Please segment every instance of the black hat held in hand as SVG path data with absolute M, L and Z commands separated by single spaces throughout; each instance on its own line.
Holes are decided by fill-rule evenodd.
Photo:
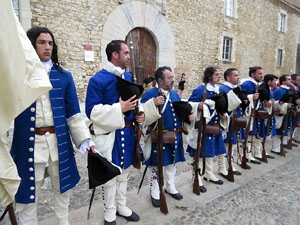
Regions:
M 226 93 L 223 91 L 221 92 L 220 93 L 216 95 L 211 97 L 210 99 L 214 101 L 215 101 L 215 108 L 217 112 L 217 113 L 222 114 L 226 113 L 228 110 L 228 101 Z
M 242 101 L 241 105 L 240 105 L 243 110 L 245 110 L 245 109 L 249 104 L 250 102 L 248 101 L 247 94 L 246 90 L 242 90 L 239 86 L 235 88 L 234 87 L 233 91 L 239 98 Z
M 107 182 L 116 176 L 121 174 L 121 169 L 115 165 L 99 154 L 98 153 L 94 153 L 91 151 L 89 151 L 88 156 L 88 167 L 89 185 L 89 189 L 92 189 Z
M 264 82 L 263 84 L 262 82 L 261 86 L 260 84 L 258 88 L 259 98 L 262 103 L 264 100 L 269 101 L 270 99 L 270 89 L 268 84 Z
M 142 85 L 138 85 L 129 81 L 126 80 L 118 76 L 116 76 L 117 81 L 117 85 L 119 94 L 121 97 L 123 101 L 125 101 L 132 97 L 132 96 L 136 95 L 136 99 L 140 98 L 144 90 L 143 86 Z
M 187 102 L 181 101 L 177 101 L 172 103 L 173 105 L 173 107 L 177 115 L 179 116 L 180 120 L 189 124 L 190 124 L 189 117 L 192 113 L 192 109 L 191 105 Z

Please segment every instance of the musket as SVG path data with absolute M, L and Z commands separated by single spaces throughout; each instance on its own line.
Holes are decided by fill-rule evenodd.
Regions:
M 148 166 L 147 164 L 144 170 L 140 184 L 138 190 L 137 194 L 139 194 L 141 188 L 146 174 L 148 167 Z
M 244 169 L 248 169 L 252 168 L 247 164 L 246 152 L 247 154 L 248 150 L 247 144 L 249 136 L 251 123 L 252 123 L 252 118 L 255 122 L 254 116 L 256 105 L 257 100 L 254 100 L 253 108 L 251 108 L 251 110 L 249 120 L 246 129 L 246 137 L 243 142 L 243 154 L 242 158 L 241 167 Z M 255 93 L 259 92 L 258 91 L 258 86 L 257 84 Z M 252 130 L 254 134 L 254 123 L 253 121 L 253 125 Z M 252 136 L 252 141 L 251 146 L 253 142 L 253 134 Z
M 133 167 L 137 169 L 140 169 L 141 167 L 141 161 L 140 144 L 140 140 L 142 133 L 140 126 L 136 120 L 135 123 L 135 137 L 136 135 L 135 149 L 133 163 Z M 130 32 L 130 37 L 131 39 L 130 44 L 131 44 L 130 48 L 133 52 L 132 53 L 132 62 L 133 67 L 132 70 L 134 83 L 137 83 L 137 80 L 135 72 L 135 54 L 133 50 L 133 46 L 132 35 Z M 135 112 L 134 110 L 135 117 L 139 115 L 139 101 L 138 101 L 135 107 Z
M 158 131 L 157 144 L 157 164 L 158 174 L 157 176 L 160 194 L 160 211 L 165 214 L 169 213 L 168 212 L 168 209 L 165 195 L 163 189 L 164 184 L 163 169 L 163 137 L 162 139 L 163 131 L 163 116 L 161 110 L 161 106 L 158 106 L 158 110 L 161 117 L 158 121 L 158 125 L 157 127 Z M 158 96 L 160 96 L 162 95 L 161 90 L 159 87 L 158 92 Z
M 256 109 L 257 105 L 256 107 L 257 100 L 254 100 L 254 107 L 253 111 L 254 109 L 253 116 L 252 128 L 251 143 L 250 151 L 249 152 L 251 153 L 253 149 L 254 143 L 254 133 L 255 121 L 256 123 L 255 118 L 257 110 Z M 256 88 L 255 93 L 258 93 L 258 89 L 259 85 L 257 85 Z
M 234 125 L 234 121 L 235 121 L 237 116 L 236 113 L 236 108 L 232 113 L 232 120 L 230 124 L 230 130 L 229 134 L 230 136 L 228 150 L 228 173 L 226 177 L 227 180 L 231 182 L 234 182 L 234 175 L 232 165 L 232 153 L 233 139 Z
M 290 132 L 290 139 L 288 140 L 286 148 L 288 149 L 292 149 L 293 145 L 292 140 L 293 133 L 297 125 L 299 118 L 300 114 L 299 112 L 297 113 L 296 114 L 292 128 Z
M 87 219 L 88 221 L 90 219 L 90 215 L 92 204 L 94 198 L 96 187 L 94 189 L 93 187 L 92 194 L 89 205 Z
M 281 132 L 281 138 L 280 151 L 280 155 L 285 157 L 286 156 L 284 148 L 283 140 L 284 138 L 284 134 L 286 133 L 288 126 L 288 117 L 291 110 L 291 108 L 288 108 L 287 111 L 288 112 L 284 115 L 282 127 L 283 128 Z M 290 104 L 292 101 L 292 97 L 290 97 L 289 102 Z
M 268 163 L 268 159 L 267 158 L 265 146 L 266 140 L 268 134 L 268 130 L 269 130 L 272 118 L 272 116 L 271 114 L 267 121 L 267 123 L 265 127 L 265 134 L 262 144 L 262 157 L 261 161 L 267 163 Z
M 201 146 L 203 146 L 202 149 L 205 148 L 205 137 L 202 137 L 203 132 L 205 132 L 206 121 L 203 115 L 203 108 L 199 113 L 200 119 L 198 122 L 198 133 L 197 146 L 194 158 L 193 167 L 194 178 L 193 185 L 193 193 L 197 194 L 195 195 L 200 195 L 200 190 L 198 173 L 200 176 L 199 160 L 201 148 Z M 202 102 L 204 102 L 206 99 L 206 85 L 208 84 L 205 84 L 202 98 Z M 203 168 L 205 168 L 205 153 L 204 151 L 203 158 Z M 204 138 L 204 142 L 203 140 Z
M 8 205 L 4 211 L 0 218 L 0 223 L 3 220 L 7 212 L 9 213 L 9 217 L 10 219 L 11 225 L 17 225 L 17 220 L 14 212 L 13 203 L 12 203 Z

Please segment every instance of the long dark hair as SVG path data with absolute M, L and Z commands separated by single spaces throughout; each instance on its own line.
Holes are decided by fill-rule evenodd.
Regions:
M 47 33 L 51 35 L 53 42 L 53 49 L 51 58 L 54 65 L 55 65 L 58 67 L 60 67 L 60 65 L 58 57 L 58 52 L 56 43 L 54 37 L 53 33 L 47 28 L 45 27 L 33 27 L 27 31 L 27 35 L 33 46 L 36 50 L 36 41 L 40 34 L 43 33 Z
M 216 67 L 207 67 L 204 72 L 203 82 L 205 83 L 209 83 L 209 82 L 212 78 L 213 74 L 219 69 Z

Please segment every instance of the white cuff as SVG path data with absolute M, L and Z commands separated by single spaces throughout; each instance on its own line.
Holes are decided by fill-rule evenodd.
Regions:
M 90 150 L 91 145 L 92 146 L 95 146 L 95 143 L 90 139 L 88 139 L 84 141 L 80 146 L 79 153 L 85 154 L 84 153 L 89 150 Z

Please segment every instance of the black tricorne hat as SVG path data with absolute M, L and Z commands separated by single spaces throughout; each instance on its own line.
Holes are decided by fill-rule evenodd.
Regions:
M 215 107 L 217 112 L 221 114 L 223 114 L 227 112 L 228 110 L 228 101 L 227 94 L 223 91 L 221 92 L 220 93 L 216 95 L 211 97 L 210 99 L 214 101 L 215 101 Z
M 172 103 L 175 111 L 176 113 L 179 117 L 182 122 L 186 122 L 186 123 L 190 124 L 189 117 L 192 113 L 192 107 L 188 102 L 180 101 L 176 101 Z
M 265 82 L 261 83 L 258 88 L 259 98 L 262 103 L 264 100 L 269 101 L 270 99 L 270 90 L 269 85 Z
M 119 94 L 121 97 L 123 101 L 125 101 L 132 97 L 132 96 L 136 95 L 136 99 L 138 99 L 142 94 L 144 90 L 143 86 L 142 85 L 138 85 L 129 81 L 126 80 L 118 76 L 116 76 L 117 80 L 117 85 Z
M 116 176 L 121 174 L 121 169 L 109 161 L 101 155 L 97 153 L 93 153 L 92 151 L 89 151 L 88 156 L 88 167 L 89 185 L 89 189 L 92 189 L 107 182 Z
M 245 110 L 245 109 L 249 104 L 250 103 L 248 99 L 246 90 L 242 90 L 239 85 L 238 87 L 234 88 L 233 91 L 239 98 L 242 102 L 240 105 L 243 110 Z
M 291 103 L 296 104 L 296 100 L 299 99 L 299 92 L 291 88 L 287 90 L 287 91 L 282 98 L 281 101 L 288 103 Z

